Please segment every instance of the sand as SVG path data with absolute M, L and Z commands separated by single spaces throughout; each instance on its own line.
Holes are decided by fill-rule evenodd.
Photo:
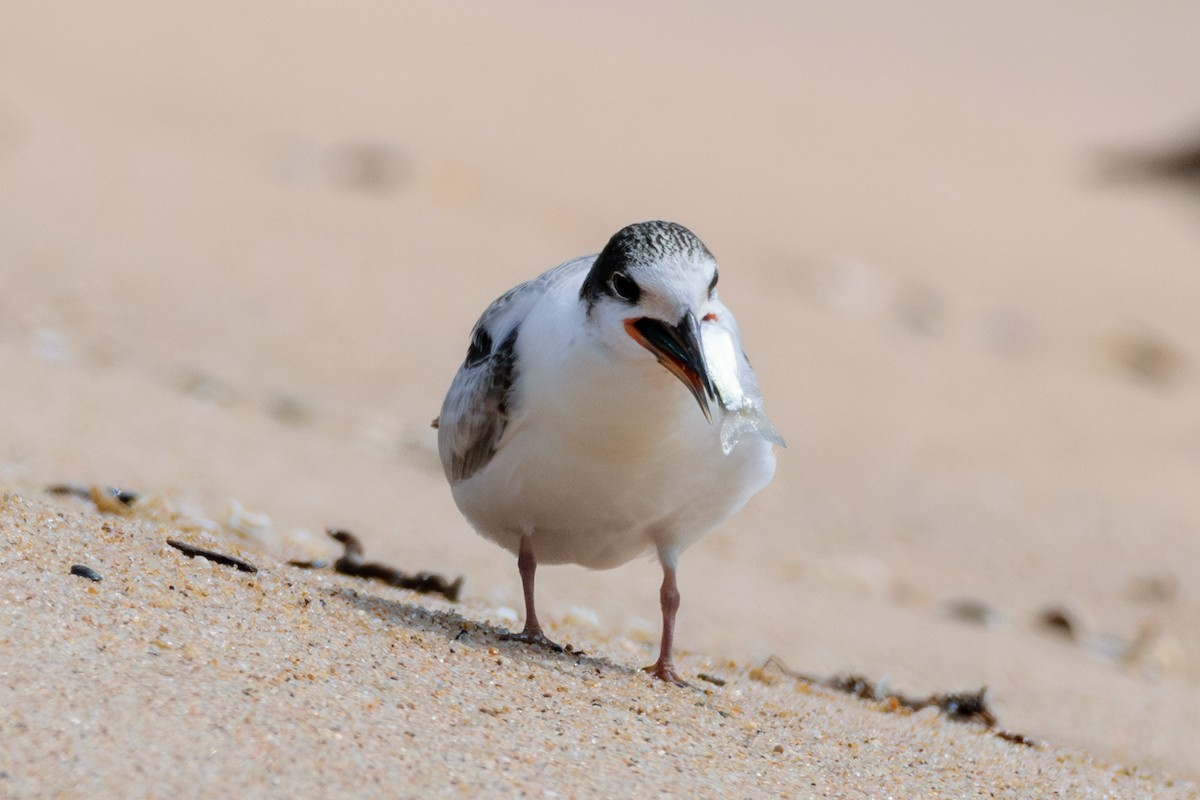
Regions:
M 561 797 L 668 794 L 730 797 L 1041 796 L 1195 797 L 1196 786 L 1097 762 L 1078 752 L 1002 740 L 979 725 L 947 722 L 931 709 L 911 716 L 796 682 L 776 671 L 688 653 L 680 662 L 684 674 L 708 676 L 686 690 L 649 680 L 634 667 L 650 658 L 649 647 L 574 624 L 556 625 L 556 635 L 589 643 L 586 655 L 555 654 L 500 640 L 497 610 L 470 601 L 458 606 L 353 579 L 299 570 L 214 537 L 155 521 L 58 508 L 10 494 L 2 498 L 0 525 L 5 537 L 0 644 L 12 657 L 3 664 L 0 782 L 6 796 L 510 796 Z M 253 574 L 184 555 L 164 543 L 169 535 L 255 561 Z M 99 581 L 69 574 L 78 561 L 93 569 Z
M 1179 188 L 1102 181 L 1105 153 L 1166 143 L 1193 124 L 1198 11 L 1090 4 L 969 9 L 952 4 L 763 7 L 615 6 L 603 16 L 547 4 L 501 9 L 213 3 L 188 10 L 131 2 L 11 8 L 0 31 L 0 481 L 5 494 L 0 532 L 0 706 L 0 796 L 371 794 L 374 781 L 440 795 L 456 784 L 504 793 L 848 796 L 1195 796 L 1200 773 L 1200 512 L 1199 229 L 1195 203 Z M 662 216 L 696 229 L 722 263 L 722 299 L 736 311 L 773 418 L 789 442 L 774 483 L 741 514 L 683 556 L 678 646 L 695 691 L 654 686 L 636 669 L 654 658 L 659 574 L 650 560 L 598 574 L 567 566 L 539 572 L 539 604 L 552 633 L 587 650 L 583 659 L 519 650 L 494 635 L 519 623 L 520 588 L 512 558 L 474 535 L 452 505 L 429 429 L 481 308 L 516 281 L 600 245 L 624 223 Z M 1040 742 L 1032 749 L 926 711 L 911 714 L 751 671 L 774 655 L 808 675 L 859 673 L 907 695 L 987 689 L 999 726 Z M 465 578 L 460 604 L 283 564 L 332 552 L 325 526 L 357 531 L 373 559 Z M 61 481 L 128 486 L 161 502 L 120 518 L 43 490 Z M 263 569 L 254 576 L 183 556 L 163 543 L 174 535 L 243 554 Z M 68 574 L 76 562 L 101 572 L 99 584 Z M 226 526 L 236 501 L 245 536 Z

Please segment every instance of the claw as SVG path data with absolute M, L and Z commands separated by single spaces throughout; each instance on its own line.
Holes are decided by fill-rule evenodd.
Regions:
M 661 659 L 654 664 L 643 668 L 643 670 L 649 673 L 653 677 L 682 688 L 692 688 L 690 684 L 679 676 L 671 662 L 663 662 Z

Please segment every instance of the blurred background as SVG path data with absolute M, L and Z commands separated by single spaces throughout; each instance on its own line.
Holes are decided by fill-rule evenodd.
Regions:
M 775 482 L 740 515 L 684 555 L 678 646 L 752 664 L 776 654 L 805 673 L 861 672 L 913 694 L 987 687 L 1005 727 L 1110 758 L 1200 778 L 1200 407 L 1200 94 L 1200 6 L 1189 3 L 611 3 L 604 6 L 237 2 L 6 3 L 0 41 L 0 486 L 31 494 L 58 480 L 122 484 L 218 515 L 233 500 L 269 517 L 282 550 L 298 531 L 341 525 L 361 534 L 372 558 L 464 576 L 471 600 L 520 609 L 515 560 L 474 535 L 452 505 L 430 428 L 481 309 L 506 288 L 570 257 L 596 251 L 627 222 L 674 219 L 697 231 L 722 263 L 721 297 L 738 315 L 773 418 L 787 439 Z M 539 571 L 539 606 L 548 620 L 580 619 L 635 643 L 620 659 L 650 662 L 657 635 L 658 566 L 648 560 L 600 574 L 568 566 Z

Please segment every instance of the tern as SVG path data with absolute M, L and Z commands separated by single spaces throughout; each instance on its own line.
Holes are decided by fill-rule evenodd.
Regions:
M 775 474 L 774 446 L 785 444 L 764 413 L 762 399 L 733 315 L 717 298 L 718 266 L 709 249 L 690 230 L 676 223 L 653 221 L 631 224 L 614 234 L 599 254 L 573 259 L 507 291 L 485 310 L 473 329 L 466 357 L 452 383 L 435 424 L 441 460 L 457 507 L 480 534 L 517 555 L 525 603 L 525 629 L 506 638 L 562 650 L 545 636 L 535 611 L 534 581 L 537 565 L 572 563 L 595 569 L 614 568 L 643 554 L 656 553 L 664 574 L 660 591 L 662 633 L 658 660 L 645 670 L 667 682 L 683 685 L 672 658 L 675 618 L 680 599 L 675 576 L 680 553 L 742 508 Z

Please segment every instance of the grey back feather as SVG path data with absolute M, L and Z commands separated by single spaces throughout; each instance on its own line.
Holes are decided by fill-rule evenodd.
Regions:
M 446 475 L 452 485 L 468 479 L 488 465 L 503 443 L 504 434 L 510 422 L 517 413 L 515 391 L 520 372 L 519 347 L 521 323 L 546 293 L 559 282 L 574 277 L 581 282 L 595 256 L 586 256 L 565 263 L 511 289 L 491 304 L 482 314 L 473 329 L 466 359 L 456 375 L 442 407 L 438 425 L 439 452 Z

